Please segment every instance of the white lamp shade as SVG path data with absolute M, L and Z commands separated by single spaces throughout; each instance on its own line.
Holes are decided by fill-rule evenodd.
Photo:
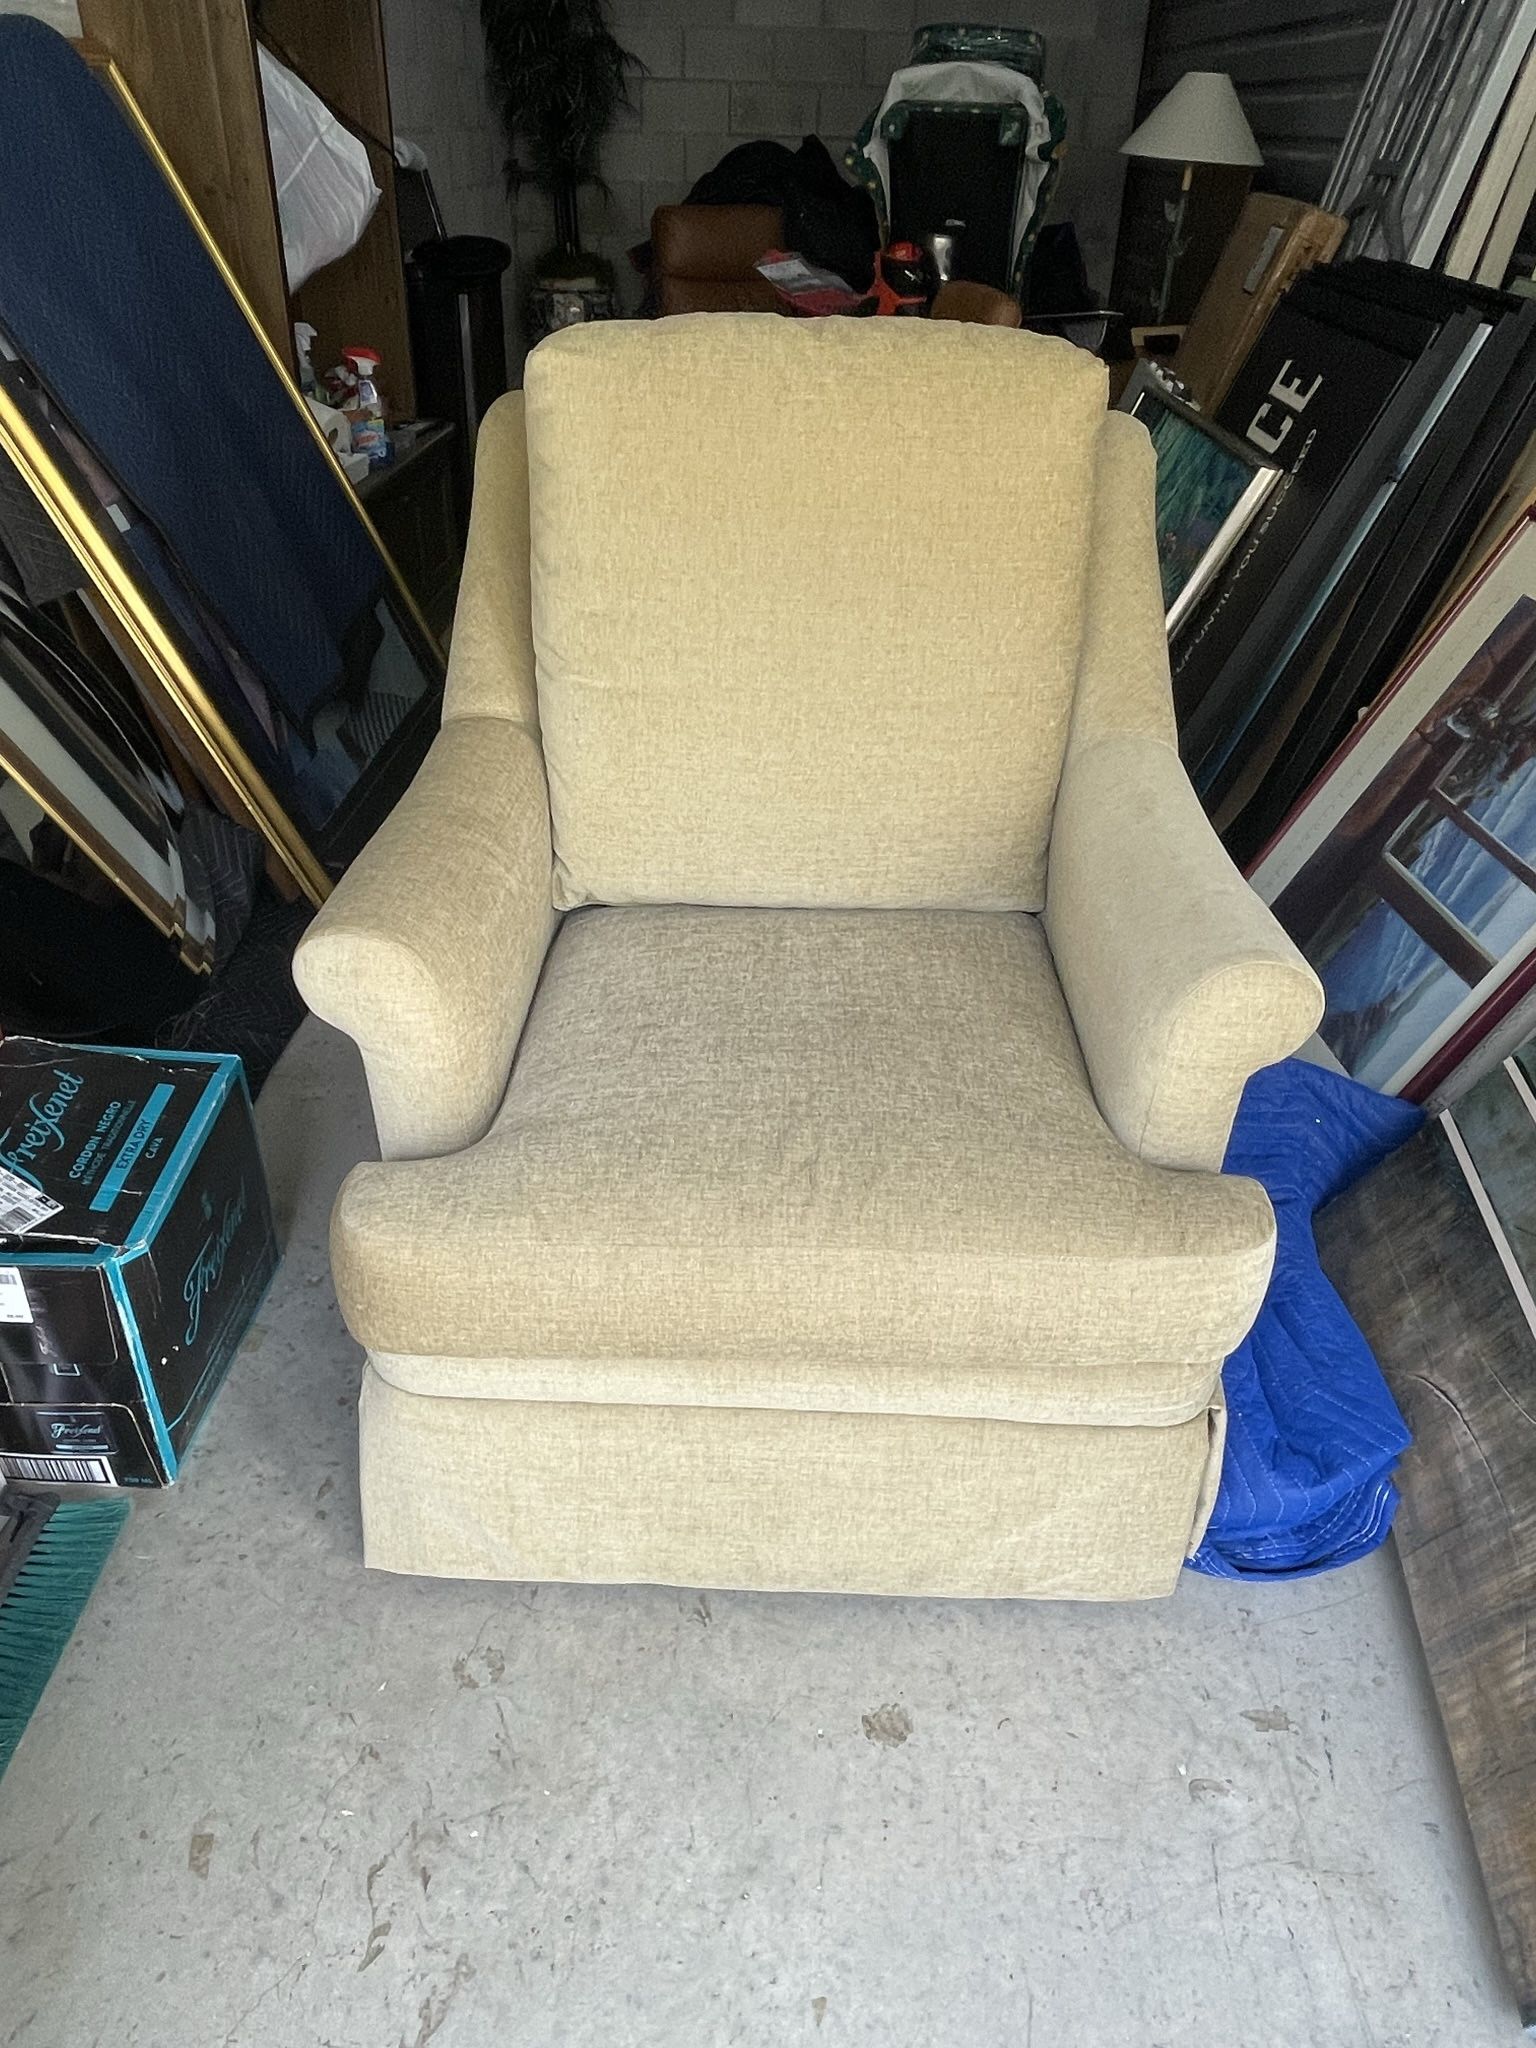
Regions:
M 1163 159 L 1186 163 L 1258 167 L 1264 162 L 1229 74 L 1193 71 L 1187 72 L 1121 146 L 1121 153 L 1135 157 Z

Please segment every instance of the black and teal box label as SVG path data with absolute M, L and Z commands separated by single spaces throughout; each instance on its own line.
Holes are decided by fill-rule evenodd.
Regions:
M 0 1042 L 0 1474 L 56 1484 L 170 1484 L 275 1270 L 278 1251 L 241 1062 L 232 1056 L 79 1047 L 20 1037 Z

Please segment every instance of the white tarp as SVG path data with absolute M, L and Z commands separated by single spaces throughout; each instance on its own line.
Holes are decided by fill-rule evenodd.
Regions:
M 347 253 L 361 238 L 381 198 L 364 144 L 342 125 L 304 81 L 261 47 L 259 53 L 263 97 L 289 290 L 296 292 L 313 273 Z

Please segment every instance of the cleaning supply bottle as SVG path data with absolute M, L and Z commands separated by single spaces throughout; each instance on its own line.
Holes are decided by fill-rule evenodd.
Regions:
M 371 468 L 378 468 L 392 461 L 394 450 L 387 428 L 376 379 L 381 360 L 376 350 L 355 345 L 343 349 L 343 358 L 357 379 L 355 399 L 345 410 L 351 427 L 353 452 L 367 454 Z
M 312 359 L 313 346 L 317 333 L 316 327 L 307 322 L 299 321 L 293 327 L 298 367 L 299 388 L 305 397 L 319 400 L 323 397 Z

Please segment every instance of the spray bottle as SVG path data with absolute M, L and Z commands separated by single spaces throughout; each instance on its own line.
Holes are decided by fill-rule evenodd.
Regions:
M 375 379 L 381 360 L 375 350 L 360 345 L 343 349 L 343 359 L 357 378 L 355 399 L 345 410 L 351 426 L 353 452 L 367 452 L 371 468 L 381 467 L 393 459 L 394 449 L 385 422 L 382 404 Z
M 298 374 L 300 390 L 304 396 L 320 400 L 323 395 L 312 363 L 312 351 L 317 331 L 310 323 L 300 321 L 295 324 L 293 329 L 298 363 Z

